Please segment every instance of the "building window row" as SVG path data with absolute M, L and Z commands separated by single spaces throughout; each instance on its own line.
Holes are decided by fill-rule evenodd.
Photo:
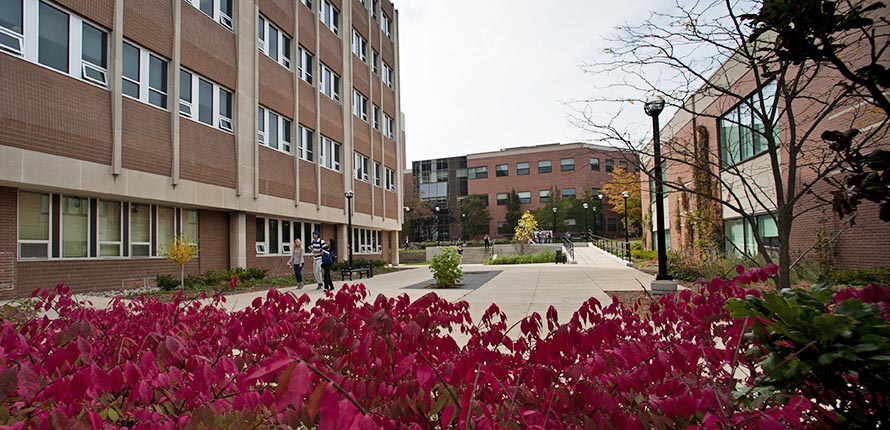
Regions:
M 353 253 L 360 254 L 376 254 L 382 252 L 382 233 L 380 230 L 361 228 L 353 228 L 353 238 L 352 243 Z
M 184 116 L 198 122 L 233 133 L 232 117 L 233 103 L 233 93 L 225 88 L 201 76 L 181 68 L 180 73 L 180 113 Z M 197 112 L 195 112 L 194 105 L 197 101 Z
M 206 15 L 230 30 L 233 30 L 233 0 L 184 0 L 201 11 Z
M 300 239 L 304 241 L 304 246 L 308 246 L 308 238 L 310 238 L 312 230 L 320 230 L 320 225 L 302 221 L 279 219 L 260 217 L 255 217 L 255 249 L 257 255 L 290 255 L 293 250 L 292 246 L 294 239 Z
M 361 153 L 354 152 L 354 169 L 353 167 L 354 178 L 364 182 L 370 182 L 369 167 L 369 158 Z
M 725 167 L 732 166 L 766 152 L 768 148 L 767 133 L 772 133 L 775 141 L 778 141 L 778 128 L 767 131 L 760 117 L 752 111 L 751 106 L 757 107 L 758 111 L 762 103 L 766 108 L 766 112 L 771 112 L 776 100 L 776 81 L 772 81 L 764 87 L 747 98 L 739 105 L 722 116 L 719 120 L 719 126 L 721 165 Z
M 291 152 L 291 137 L 292 121 L 286 117 L 260 105 L 258 109 L 258 143 L 267 147 L 290 154 Z
M 198 246 L 198 212 L 193 210 L 139 203 L 126 202 L 57 194 L 20 191 L 18 206 L 18 258 L 23 259 L 85 258 L 116 257 L 154 257 L 163 255 L 175 236 L 183 237 L 186 242 Z
M 291 48 L 291 38 L 268 20 L 260 15 L 258 26 L 258 48 L 263 53 L 286 68 L 290 69 L 291 59 L 290 46 Z
M 754 225 L 744 219 L 728 220 L 724 222 L 724 233 L 726 238 L 725 245 L 725 251 L 727 255 L 732 256 L 755 256 L 759 253 L 756 241 L 754 238 L 754 230 L 756 229 L 759 236 L 764 243 L 765 247 L 774 249 L 778 247 L 778 232 L 775 218 L 770 214 L 756 216 Z

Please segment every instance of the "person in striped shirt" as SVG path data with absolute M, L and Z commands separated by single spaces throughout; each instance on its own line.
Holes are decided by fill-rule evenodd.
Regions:
M 323 289 L 322 255 L 323 249 L 326 245 L 326 242 L 320 238 L 320 232 L 316 230 L 312 232 L 312 240 L 310 245 L 311 253 L 313 257 L 313 272 L 317 285 L 317 289 Z

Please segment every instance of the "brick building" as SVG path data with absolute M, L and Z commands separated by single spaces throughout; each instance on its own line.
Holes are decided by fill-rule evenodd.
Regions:
M 890 255 L 885 249 L 890 239 L 890 224 L 880 221 L 877 204 L 862 202 L 854 227 L 842 222 L 826 202 L 831 200 L 832 188 L 817 175 L 835 175 L 826 167 L 833 154 L 821 136 L 825 130 L 856 128 L 871 134 L 877 147 L 887 148 L 887 123 L 884 114 L 857 100 L 843 100 L 834 91 L 844 79 L 830 71 L 815 75 L 791 103 L 776 102 L 781 96 L 775 79 L 763 79 L 760 86 L 745 62 L 731 57 L 709 78 L 739 95 L 713 94 L 705 86 L 682 103 L 683 107 L 661 127 L 662 154 L 665 160 L 665 180 L 670 184 L 686 186 L 688 191 L 665 188 L 665 230 L 668 248 L 692 254 L 700 253 L 695 243 L 703 236 L 695 224 L 709 221 L 696 215 L 698 202 L 707 200 L 690 191 L 696 189 L 693 165 L 706 166 L 711 172 L 713 194 L 725 203 L 714 205 L 716 235 L 720 239 L 713 250 L 728 255 L 757 255 L 759 250 L 754 237 L 756 232 L 770 253 L 778 248 L 779 238 L 775 214 L 778 188 L 787 196 L 801 192 L 801 198 L 793 204 L 795 217 L 788 241 L 792 259 L 816 259 L 816 241 L 828 239 L 823 251 L 837 268 L 861 269 L 890 266 Z M 650 245 L 656 232 L 654 182 L 644 174 L 642 178 L 643 210 L 651 214 L 651 224 L 644 231 Z M 777 143 L 777 164 L 774 170 L 765 135 L 771 132 L 764 124 L 763 115 L 773 115 L 777 125 L 771 131 Z M 801 147 L 796 163 L 795 188 L 788 185 L 789 141 L 795 144 Z M 646 171 L 652 171 L 654 162 L 651 157 L 641 156 Z M 794 108 L 796 125 L 790 128 L 787 109 Z M 737 206 L 746 216 L 730 208 L 730 204 Z M 777 185 L 775 170 L 781 171 Z M 649 147 L 643 153 L 652 153 Z
M 187 273 L 234 267 L 263 267 L 275 275 L 290 273 L 285 264 L 294 237 L 308 241 L 311 230 L 320 228 L 323 238 L 335 240 L 341 259 L 347 254 L 347 201 L 343 192 L 354 189 L 353 246 L 356 256 L 397 262 L 398 231 L 402 220 L 400 182 L 404 166 L 403 117 L 400 113 L 398 13 L 389 0 L 264 0 L 164 1 L 6 0 L 0 6 L 0 216 L 0 298 L 23 296 L 35 289 L 65 282 L 77 292 L 143 284 L 158 274 L 179 272 L 162 255 L 164 246 L 176 235 L 198 244 L 199 256 L 186 266 Z
M 487 206 L 492 219 L 488 234 L 493 238 L 513 237 L 505 228 L 507 194 L 514 190 L 519 194 L 523 210 L 535 210 L 547 205 L 554 190 L 563 198 L 590 198 L 589 229 L 596 222 L 598 235 L 623 236 L 618 215 L 596 198 L 603 184 L 610 181 L 613 168 L 636 169 L 635 156 L 611 147 L 579 143 L 570 143 L 508 148 L 497 151 L 470 154 L 463 156 L 413 162 L 412 176 L 406 176 L 405 183 L 412 180 L 420 198 L 430 203 L 431 208 L 440 207 L 440 212 L 433 213 L 436 235 L 439 240 L 453 240 L 459 238 L 461 225 L 459 202 L 465 196 L 478 195 Z M 566 228 L 575 233 L 583 232 L 583 219 L 568 219 Z M 437 240 L 422 234 L 429 229 L 419 228 L 420 236 L 411 240 Z M 548 229 L 552 222 L 548 220 L 539 220 L 541 229 Z

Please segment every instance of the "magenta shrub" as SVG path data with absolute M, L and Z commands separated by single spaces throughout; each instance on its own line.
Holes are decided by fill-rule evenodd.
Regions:
M 101 311 L 73 300 L 64 285 L 38 294 L 40 309 L 57 311 L 58 319 L 34 318 L 18 326 L 4 320 L 0 329 L 0 429 L 165 429 L 240 428 L 399 429 L 768 429 L 801 428 L 810 422 L 810 402 L 797 396 L 780 403 L 733 394 L 748 391 L 757 372 L 739 348 L 745 321 L 732 321 L 724 309 L 727 299 L 757 292 L 736 286 L 775 274 L 775 266 L 743 272 L 734 280 L 713 279 L 699 294 L 684 290 L 651 306 L 651 318 L 639 317 L 634 308 L 615 303 L 604 307 L 592 297 L 562 324 L 553 308 L 508 328 L 504 314 L 493 304 L 478 323 L 471 322 L 466 302 L 451 303 L 431 293 L 411 303 L 407 296 L 369 299 L 363 285 L 346 286 L 311 305 L 308 297 L 272 291 L 243 311 L 230 313 L 222 309 L 223 296 L 210 303 L 147 300 L 117 301 Z M 456 330 L 470 339 L 462 349 L 450 335 Z

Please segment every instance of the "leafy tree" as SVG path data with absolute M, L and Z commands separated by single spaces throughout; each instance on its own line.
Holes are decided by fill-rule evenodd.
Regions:
M 534 237 L 534 233 L 538 230 L 538 224 L 534 216 L 530 211 L 525 211 L 520 219 L 516 228 L 515 229 L 514 240 L 523 243 L 527 243 L 530 239 Z
M 180 285 L 181 289 L 184 288 L 184 265 L 197 255 L 198 251 L 197 247 L 189 243 L 182 237 L 174 237 L 168 247 L 164 255 L 166 259 L 175 263 L 180 266 L 181 271 L 180 276 Z
M 491 219 L 488 209 L 482 199 L 477 195 L 473 194 L 466 197 L 460 203 L 460 215 L 466 214 L 466 218 L 463 227 L 467 230 L 462 234 L 469 238 L 475 236 L 479 236 L 488 233 Z
M 506 206 L 507 211 L 505 216 L 506 228 L 510 231 L 515 231 L 519 220 L 522 214 L 521 209 L 521 202 L 514 188 L 508 195 Z
M 403 236 L 417 240 L 424 235 L 424 231 L 429 225 L 432 209 L 427 201 L 420 200 L 416 193 L 407 193 L 404 202 L 405 207 L 409 209 L 404 213 Z
M 621 223 L 624 224 L 625 214 L 625 200 L 621 194 L 626 191 L 630 194 L 626 202 L 629 208 L 628 217 L 630 224 L 637 227 L 641 226 L 642 220 L 641 185 L 637 174 L 627 171 L 618 166 L 612 173 L 610 181 L 604 184 L 602 188 L 602 193 L 612 207 L 614 212 L 620 215 Z
M 760 11 L 765 4 L 784 4 L 794 14 L 793 1 L 763 0 L 751 2 L 706 2 L 680 3 L 665 12 L 653 12 L 644 22 L 620 27 L 610 39 L 611 46 L 584 68 L 599 78 L 599 92 L 580 107 L 576 123 L 593 134 L 593 139 L 622 144 L 639 155 L 646 166 L 654 155 L 645 120 L 642 107 L 648 93 L 663 93 L 667 107 L 690 119 L 692 131 L 702 124 L 720 124 L 724 130 L 738 130 L 761 156 L 752 164 L 735 159 L 695 157 L 703 147 L 712 154 L 722 154 L 716 134 L 699 143 L 697 133 L 672 134 L 670 127 L 662 138 L 662 158 L 671 171 L 691 170 L 709 176 L 712 185 L 700 190 L 701 180 L 684 181 L 668 176 L 664 183 L 670 193 L 680 192 L 719 203 L 723 213 L 733 212 L 749 225 L 759 225 L 758 214 L 767 213 L 775 225 L 776 249 L 769 248 L 756 227 L 751 237 L 761 258 L 780 267 L 776 281 L 778 289 L 791 287 L 790 270 L 803 255 L 792 255 L 792 232 L 796 219 L 829 204 L 820 186 L 845 167 L 845 158 L 824 144 L 821 134 L 831 127 L 872 124 L 857 137 L 853 149 L 863 154 L 872 152 L 888 134 L 887 116 L 862 107 L 864 91 L 852 86 L 837 86 L 838 71 L 824 60 L 780 55 L 773 32 L 758 32 L 744 20 Z M 869 51 L 859 56 L 886 57 L 887 31 L 874 33 L 862 26 L 850 31 L 860 35 L 861 42 L 850 43 L 843 52 Z M 877 22 L 886 27 L 886 18 Z M 651 178 L 656 172 L 646 169 Z
M 430 270 L 433 274 L 437 287 L 452 287 L 463 278 L 463 273 L 460 267 L 461 257 L 456 248 L 451 246 L 442 248 L 442 252 L 434 257 L 430 264 Z
M 556 208 L 556 232 L 564 232 L 566 228 L 565 223 L 566 219 L 582 219 L 577 217 L 579 215 L 583 218 L 583 213 L 578 210 L 582 202 L 581 200 L 561 198 L 558 194 L 551 192 L 551 199 L 546 205 L 532 212 L 536 220 L 540 220 L 539 227 L 542 230 L 554 230 L 553 219 L 553 209 Z

